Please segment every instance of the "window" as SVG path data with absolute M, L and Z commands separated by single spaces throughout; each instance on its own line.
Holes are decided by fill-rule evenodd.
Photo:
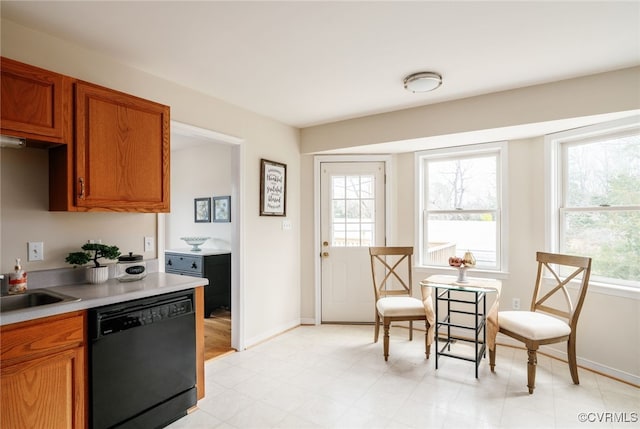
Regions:
M 636 117 L 635 121 L 627 120 L 574 130 L 550 136 L 547 140 L 551 146 L 551 154 L 556 170 L 551 176 L 555 179 L 551 190 L 556 192 L 555 204 L 550 211 L 550 230 L 551 249 L 564 253 L 593 257 L 591 279 L 596 282 L 612 285 L 640 287 L 640 123 Z
M 466 251 L 472 251 L 477 261 L 477 268 L 489 270 L 504 270 L 502 235 L 504 228 L 502 178 L 505 174 L 503 160 L 506 155 L 506 143 L 495 143 L 421 152 L 416 155 L 419 171 L 419 211 L 421 215 L 420 230 L 420 260 L 423 265 L 448 267 L 449 256 L 463 256 Z

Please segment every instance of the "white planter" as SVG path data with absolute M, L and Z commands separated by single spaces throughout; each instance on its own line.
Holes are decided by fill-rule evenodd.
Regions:
M 468 281 L 466 275 L 466 273 L 467 267 L 458 267 L 458 274 L 457 283 L 467 283 Z
M 109 270 L 108 266 L 101 266 L 99 267 L 88 267 L 86 270 L 86 279 L 89 283 L 96 284 L 102 283 L 107 281 L 109 274 Z

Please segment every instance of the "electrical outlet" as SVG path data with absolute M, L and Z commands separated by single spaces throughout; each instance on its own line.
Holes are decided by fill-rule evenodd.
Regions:
M 28 242 L 28 261 L 44 261 L 43 246 L 43 242 Z
M 512 303 L 512 308 L 515 310 L 519 310 L 520 308 L 520 299 L 518 298 L 513 298 Z
M 154 237 L 144 237 L 144 251 L 147 252 L 152 252 L 154 249 Z

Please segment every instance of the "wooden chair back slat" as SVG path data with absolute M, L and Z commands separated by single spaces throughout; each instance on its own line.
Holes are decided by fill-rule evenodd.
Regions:
M 531 307 L 531 311 L 540 311 L 562 317 L 566 318 L 571 326 L 574 320 L 576 320 L 580 312 L 585 298 L 589 280 L 591 263 L 591 258 L 570 255 L 554 254 L 542 252 L 537 252 L 538 270 Z M 575 306 L 567 288 L 568 283 L 581 276 Z M 556 283 L 548 292 L 541 296 L 540 295 L 543 283 L 547 278 L 544 273 L 549 273 L 555 279 Z M 558 306 L 549 302 L 550 298 L 556 295 L 559 292 L 563 297 L 567 308 L 563 309 Z M 575 269 L 571 273 L 564 275 L 559 272 L 562 266 L 574 267 Z
M 413 254 L 413 247 L 369 247 L 373 283 L 376 301 L 384 296 L 400 295 L 412 296 L 412 275 L 411 258 Z M 397 284 L 394 284 L 395 289 L 390 288 L 391 279 L 397 280 Z M 384 276 L 379 273 L 379 269 L 384 269 Z

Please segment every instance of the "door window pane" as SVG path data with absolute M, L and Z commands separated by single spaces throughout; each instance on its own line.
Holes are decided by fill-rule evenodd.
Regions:
M 341 247 L 350 247 L 371 246 L 375 241 L 374 233 L 375 213 L 375 201 L 374 197 L 375 181 L 374 176 L 368 175 L 357 176 L 350 175 L 348 176 L 335 176 L 331 177 L 332 189 L 332 246 Z

